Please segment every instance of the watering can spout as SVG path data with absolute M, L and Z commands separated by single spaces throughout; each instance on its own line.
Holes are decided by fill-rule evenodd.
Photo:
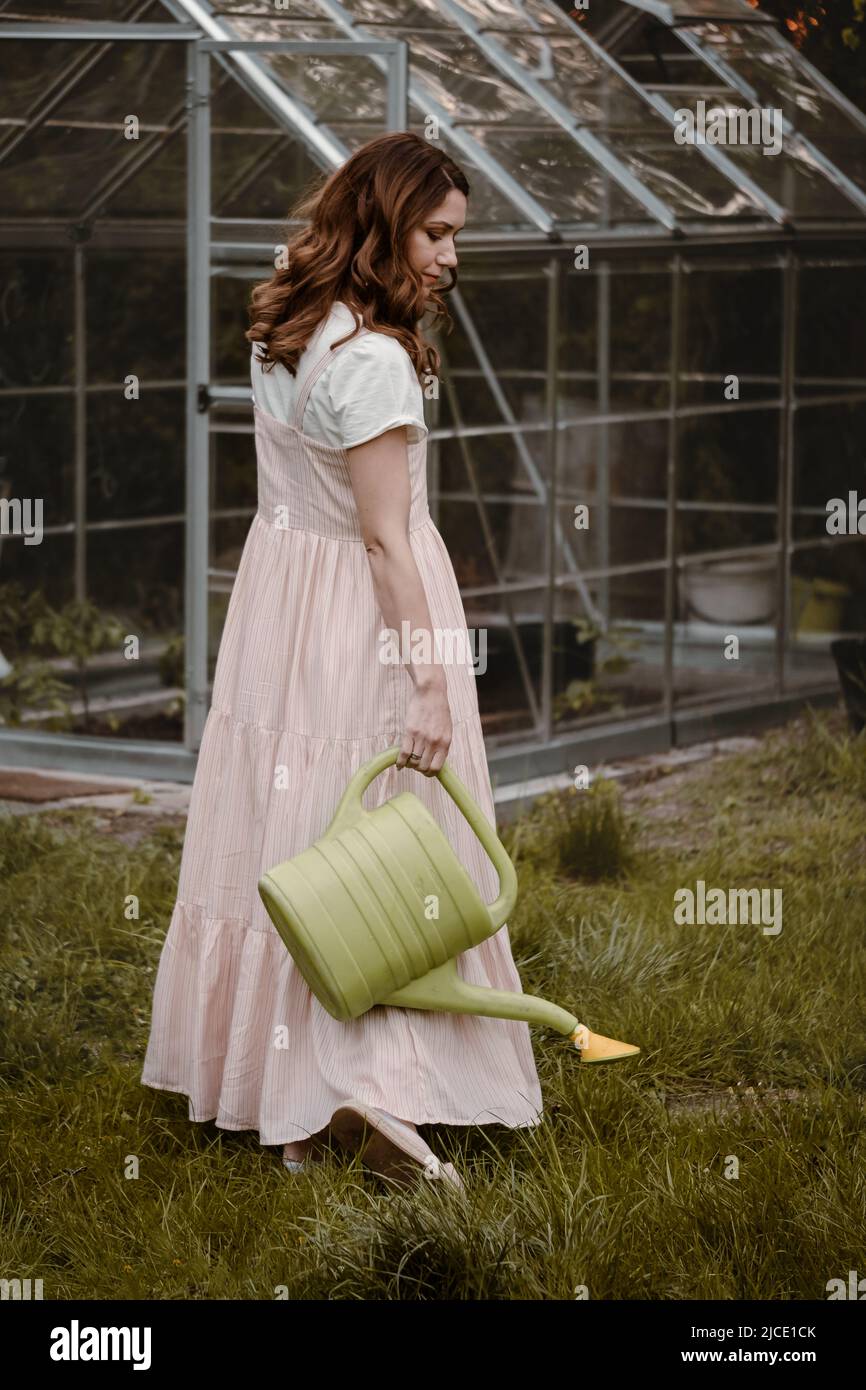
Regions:
M 464 980 L 458 973 L 456 959 L 452 958 L 425 975 L 397 990 L 382 1001 L 385 1005 L 472 1014 L 524 1021 L 549 1028 L 559 1033 L 570 1034 L 579 1026 L 577 1018 L 558 1005 L 536 996 L 473 985 Z
M 581 1061 L 587 1063 L 612 1062 L 640 1054 L 639 1047 L 593 1033 L 572 1014 L 554 1003 L 536 996 L 473 985 L 464 980 L 457 971 L 456 959 L 452 958 L 420 978 L 395 991 L 382 1001 L 384 1005 L 461 1013 L 517 1020 L 544 1027 L 568 1036 L 581 1053 Z

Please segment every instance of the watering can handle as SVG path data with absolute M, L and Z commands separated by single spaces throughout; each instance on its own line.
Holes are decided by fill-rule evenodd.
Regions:
M 494 830 L 473 799 L 464 784 L 446 764 L 435 774 L 470 825 L 493 863 L 499 878 L 500 892 L 496 900 L 487 906 L 493 927 L 498 929 L 507 919 L 517 899 L 517 875 L 509 856 Z M 380 773 L 395 763 L 401 751 L 397 745 L 376 755 L 360 768 L 348 784 L 339 804 L 330 828 L 346 827 L 365 813 L 360 800 L 365 790 Z

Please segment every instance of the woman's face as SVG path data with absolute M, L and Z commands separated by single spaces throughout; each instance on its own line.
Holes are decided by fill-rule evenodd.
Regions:
M 408 261 L 414 270 L 422 276 L 428 292 L 432 290 L 447 267 L 456 267 L 458 261 L 455 239 L 465 222 L 467 205 L 466 195 L 453 187 L 442 202 L 409 234 L 406 251 Z

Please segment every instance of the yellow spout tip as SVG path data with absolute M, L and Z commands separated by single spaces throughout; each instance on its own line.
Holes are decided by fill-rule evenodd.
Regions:
M 579 1025 L 569 1037 L 579 1051 L 581 1063 L 594 1064 L 624 1060 L 639 1054 L 641 1049 L 637 1046 L 609 1038 L 592 1032 L 584 1025 Z

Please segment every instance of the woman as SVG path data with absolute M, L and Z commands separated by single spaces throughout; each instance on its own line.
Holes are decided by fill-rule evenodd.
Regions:
M 400 757 L 364 794 L 370 808 L 408 788 L 426 804 L 487 902 L 497 897 L 497 876 L 474 834 L 434 776 L 447 759 L 493 824 L 495 819 L 472 665 L 436 661 L 435 634 L 467 629 L 451 561 L 427 508 L 422 380 L 436 375 L 440 359 L 418 330 L 427 309 L 447 322 L 442 295 L 456 284 L 456 238 L 465 221 L 469 186 L 449 156 L 414 134 L 396 132 L 361 147 L 297 210 L 310 224 L 288 244 L 288 266 L 254 289 L 249 313 L 259 497 L 228 607 L 193 787 L 177 897 L 157 976 L 143 1083 L 189 1096 L 190 1118 L 228 1129 L 257 1129 L 263 1145 L 282 1144 L 285 1166 L 299 1169 L 320 1153 L 328 1132 L 377 1172 L 401 1182 L 420 1171 L 462 1185 L 452 1165 L 440 1164 L 414 1128 L 418 1124 L 531 1126 L 540 1123 L 541 1097 L 527 1023 L 381 1006 L 348 1023 L 334 1020 L 313 996 L 268 917 L 256 887 L 263 871 L 307 848 L 326 830 L 349 779 L 373 755 L 399 743 Z M 514 991 L 521 989 L 505 928 L 458 958 L 458 971 L 474 984 Z M 414 639 L 405 665 L 382 659 L 384 630 Z M 421 630 L 433 635 L 427 653 L 414 644 Z

